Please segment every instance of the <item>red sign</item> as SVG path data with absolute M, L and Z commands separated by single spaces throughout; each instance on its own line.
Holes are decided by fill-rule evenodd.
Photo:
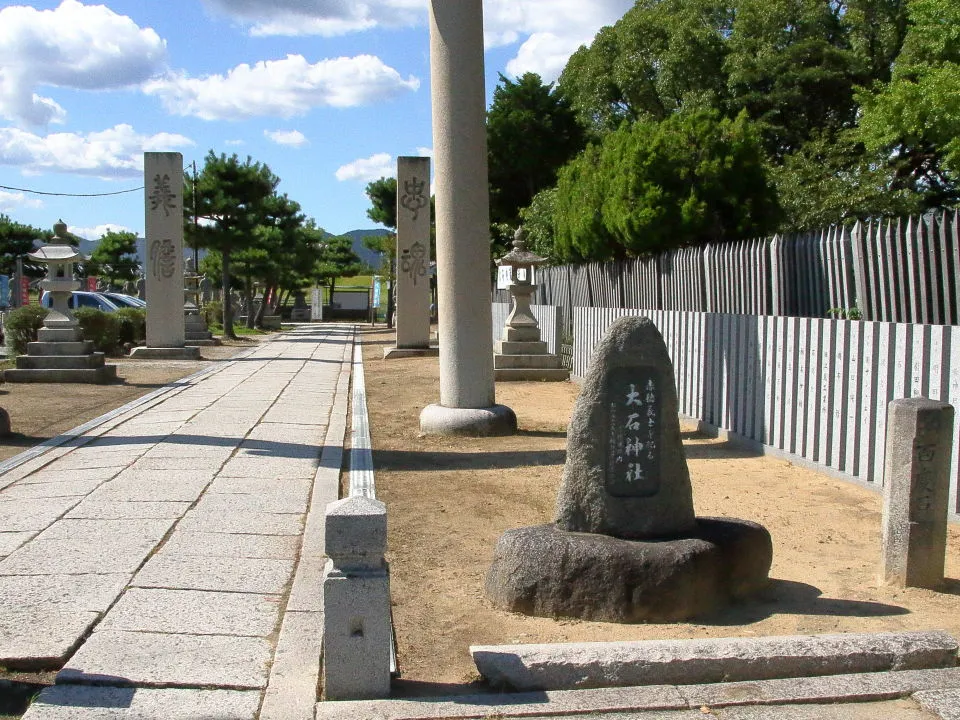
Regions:
M 20 282 L 20 305 L 25 305 L 29 304 L 29 278 L 25 275 L 21 275 Z
M 98 278 L 95 276 L 88 276 L 86 280 L 86 286 L 87 291 L 94 292 L 97 290 L 97 284 Z

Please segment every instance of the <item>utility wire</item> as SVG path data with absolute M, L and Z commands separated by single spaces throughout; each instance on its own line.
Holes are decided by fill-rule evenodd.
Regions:
M 96 197 L 111 196 L 135 192 L 143 190 L 145 186 L 130 189 L 112 192 L 83 194 L 65 193 L 47 192 L 15 187 L 0 185 L 0 189 L 9 190 L 47 196 L 72 197 Z

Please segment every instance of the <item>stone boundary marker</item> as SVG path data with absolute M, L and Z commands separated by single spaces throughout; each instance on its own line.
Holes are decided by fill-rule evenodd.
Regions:
M 943 631 L 906 632 L 686 640 L 663 640 L 628 642 L 473 646 L 470 650 L 480 674 L 494 686 L 521 691 L 622 687 L 644 685 L 714 683 L 876 672 L 956 667 L 959 644 L 954 637 Z

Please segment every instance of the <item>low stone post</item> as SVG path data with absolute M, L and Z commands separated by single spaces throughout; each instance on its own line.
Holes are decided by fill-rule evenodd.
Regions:
M 324 632 L 323 639 L 323 697 L 328 700 L 376 699 L 389 696 L 391 634 L 389 580 L 385 558 L 387 524 L 385 504 L 363 497 L 351 497 L 328 504 L 326 509 L 325 552 L 333 565 L 323 583 Z
M 902 587 L 936 588 L 943 582 L 946 545 L 947 520 L 954 408 L 949 404 L 918 397 L 891 401 L 888 407 L 886 450 L 885 458 L 881 582 Z

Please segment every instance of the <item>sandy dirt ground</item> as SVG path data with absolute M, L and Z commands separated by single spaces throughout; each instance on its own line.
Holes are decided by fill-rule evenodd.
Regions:
M 45 440 L 72 429 L 172 382 L 199 371 L 214 362 L 225 359 L 257 343 L 262 336 L 228 341 L 225 345 L 201 348 L 202 361 L 140 360 L 125 358 L 108 358 L 106 363 L 118 365 L 119 382 L 103 385 L 44 383 L 5 383 L 0 386 L 0 406 L 10 415 L 12 435 L 0 438 L 0 461 L 5 460 Z
M 452 439 L 419 434 L 419 410 L 440 399 L 438 359 L 382 360 L 382 346 L 391 344 L 391 332 L 364 330 L 364 362 L 378 496 L 388 507 L 391 584 L 403 693 L 457 692 L 477 677 L 467 647 L 482 644 L 597 641 L 941 629 L 960 636 L 960 527 L 950 526 L 946 573 L 949 579 L 940 592 L 918 589 L 899 590 L 879 585 L 881 494 L 804 468 L 778 458 L 759 456 L 682 426 L 697 515 L 737 517 L 761 522 L 771 531 L 775 549 L 769 589 L 754 600 L 687 623 L 635 625 L 527 617 L 494 609 L 484 596 L 483 583 L 498 536 L 509 528 L 551 522 L 565 454 L 565 430 L 578 389 L 573 383 L 497 383 L 497 401 L 516 410 L 521 432 L 510 438 Z

